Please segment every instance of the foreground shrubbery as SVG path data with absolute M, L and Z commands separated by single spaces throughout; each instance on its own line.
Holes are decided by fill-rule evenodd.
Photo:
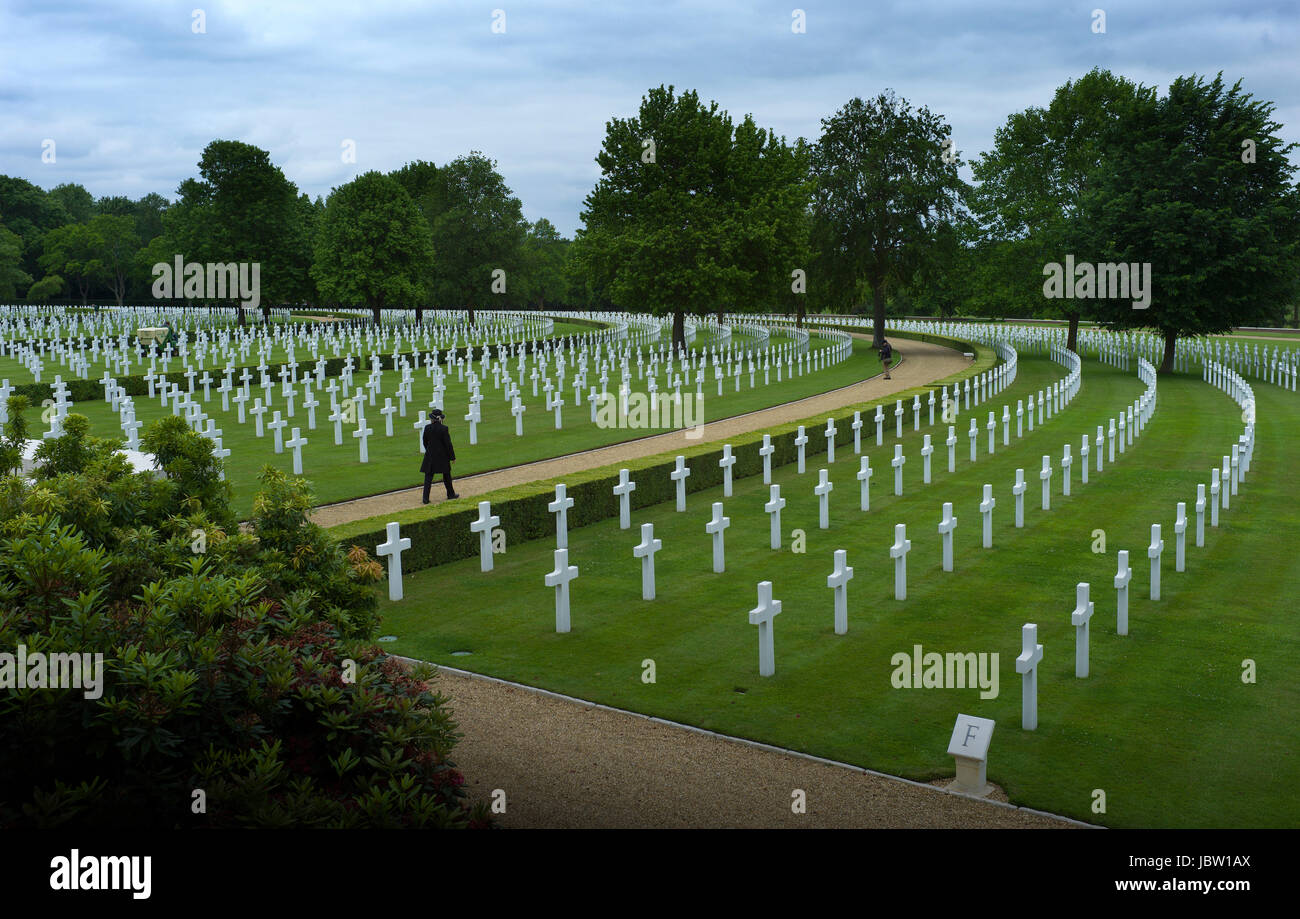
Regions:
M 132 473 L 112 442 L 89 437 L 84 417 L 69 415 L 64 436 L 41 446 L 33 482 L 14 474 L 24 426 L 21 397 L 13 399 L 0 453 L 7 475 L 0 483 L 0 653 L 103 653 L 103 696 L 91 700 L 82 689 L 0 689 L 0 826 L 165 827 L 304 826 L 454 827 L 486 824 L 482 807 L 470 810 L 449 754 L 458 737 L 440 695 L 430 690 L 428 669 L 409 670 L 371 644 L 378 621 L 375 587 L 383 572 L 363 549 L 346 554 L 306 519 L 311 502 L 304 483 L 267 467 L 252 519 L 241 533 L 208 443 L 175 417 L 152 425 L 143 443 L 162 462 L 167 478 Z

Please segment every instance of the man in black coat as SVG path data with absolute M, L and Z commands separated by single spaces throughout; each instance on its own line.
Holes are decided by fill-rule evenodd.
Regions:
M 441 472 L 448 499 L 453 499 L 460 496 L 454 492 L 450 464 L 456 459 L 448 430 L 443 422 L 445 415 L 441 410 L 435 409 L 431 412 L 430 421 L 423 431 L 422 440 L 425 451 L 421 469 L 425 476 L 423 495 L 423 504 L 430 504 L 430 490 L 434 475 Z

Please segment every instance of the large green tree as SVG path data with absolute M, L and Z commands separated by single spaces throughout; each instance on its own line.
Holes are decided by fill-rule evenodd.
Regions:
M 569 282 L 565 272 L 566 257 L 570 244 L 545 217 L 528 226 L 524 242 L 524 280 L 527 302 L 539 309 L 545 308 L 546 304 L 566 301 Z
M 1150 305 L 1136 310 L 1132 298 L 1095 299 L 1098 317 L 1113 328 L 1153 327 L 1165 338 L 1160 373 L 1172 372 L 1177 337 L 1222 333 L 1235 326 L 1253 324 L 1270 315 L 1274 304 L 1292 302 L 1300 277 L 1300 194 L 1288 156 L 1297 146 L 1280 140 L 1281 125 L 1271 118 L 1275 106 L 1242 90 L 1240 81 L 1226 88 L 1221 74 L 1209 83 L 1197 76 L 1177 78 L 1162 98 L 1154 90 L 1141 92 L 1126 105 L 1103 139 L 1108 167 L 1083 197 L 1084 223 L 1089 229 L 1093 261 L 1151 266 Z
M 1074 351 L 1083 300 L 1042 298 L 1042 265 L 1047 262 L 1063 262 L 1065 255 L 1078 248 L 1089 233 L 1080 213 L 1081 198 L 1108 168 L 1101 139 L 1140 90 L 1133 82 L 1099 68 L 1058 88 L 1048 108 L 1033 107 L 1013 114 L 995 134 L 994 147 L 971 164 L 977 184 L 968 198 L 989 240 L 1007 244 L 1000 251 L 1014 254 L 1012 273 L 999 281 L 1004 296 L 1040 305 L 1039 314 L 1064 315 L 1069 323 L 1067 347 Z
M 48 232 L 41 238 L 44 252 L 40 259 L 40 266 L 47 275 L 59 275 L 75 290 L 84 305 L 92 288 L 103 276 L 103 265 L 95 234 L 88 224 L 71 223 Z
M 476 151 L 438 168 L 431 178 L 424 166 L 418 201 L 433 214 L 430 223 L 434 251 L 439 255 L 433 270 L 433 294 L 440 304 L 466 308 L 471 325 L 475 320 L 475 309 L 504 288 L 509 293 L 512 276 L 523 282 L 524 259 L 523 244 L 527 225 L 519 199 L 513 195 L 493 161 Z
M 88 225 L 99 263 L 99 277 L 111 290 L 118 305 L 122 306 L 129 279 L 135 271 L 135 257 L 140 247 L 140 239 L 136 231 L 136 219 L 132 216 L 116 216 L 101 214 L 91 219 Z
M 814 183 L 812 243 L 828 285 L 842 297 L 864 286 L 871 291 L 876 346 L 884 337 L 886 295 L 892 286 L 906 283 L 918 270 L 940 227 L 952 219 L 964 190 L 957 170 L 962 163 L 953 146 L 944 146 L 952 132 L 942 118 L 923 107 L 914 111 L 907 101 L 889 91 L 867 101 L 856 97 L 822 123 L 823 132 L 811 155 Z
M 20 178 L 0 175 L 0 217 L 10 231 L 23 241 L 23 255 L 22 270 L 35 277 L 39 270 L 39 260 L 43 252 L 42 237 L 51 230 L 71 223 L 73 219 L 59 199 L 51 196 L 32 183 Z
M 22 269 L 23 256 L 23 244 L 21 238 L 7 229 L 0 222 L 0 300 L 9 300 L 17 297 L 17 292 L 31 284 L 33 278 Z
M 705 106 L 693 90 L 677 94 L 672 86 L 661 86 L 646 93 L 636 116 L 607 121 L 605 138 L 596 159 L 603 173 L 585 202 L 584 225 L 574 242 L 574 257 L 595 295 L 620 307 L 673 316 L 673 346 L 684 346 L 685 314 L 705 315 L 759 300 L 773 303 L 791 283 L 790 273 L 800 266 L 800 225 L 808 196 L 803 152 L 745 118 L 737 128 L 715 101 Z
M 96 204 L 93 195 L 82 185 L 75 183 L 64 183 L 55 187 L 48 192 L 49 197 L 61 204 L 73 221 L 81 223 L 87 222 L 96 214 Z
M 179 201 L 164 216 L 165 241 L 161 248 L 184 256 L 187 261 L 212 262 L 256 262 L 260 264 L 260 296 L 265 316 L 271 303 L 299 301 L 310 289 L 311 248 L 297 189 L 271 161 L 268 152 L 240 141 L 215 140 L 206 147 L 199 163 L 200 178 L 183 180 L 178 189 Z
M 422 213 L 399 182 L 373 170 L 332 191 L 316 232 L 315 259 L 311 273 L 324 298 L 369 307 L 377 324 L 384 307 L 405 307 L 424 301 L 434 262 L 429 227 Z

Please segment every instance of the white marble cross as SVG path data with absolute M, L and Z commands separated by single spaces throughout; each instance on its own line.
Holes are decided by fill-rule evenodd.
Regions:
M 302 475 L 302 459 L 301 448 L 308 443 L 306 438 L 301 437 L 299 428 L 295 427 L 291 429 L 291 436 L 286 445 L 293 451 L 293 475 Z
M 287 421 L 281 418 L 279 410 L 273 412 L 273 420 L 268 423 L 267 427 L 272 430 L 274 437 L 274 452 L 280 455 L 283 451 L 282 431 L 287 425 Z
M 894 458 L 890 461 L 895 471 L 895 496 L 902 496 L 902 477 L 903 469 L 906 459 L 902 453 L 902 444 L 895 444 Z
M 1197 518 L 1196 529 L 1196 547 L 1204 547 L 1204 537 L 1205 533 L 1204 524 L 1204 514 L 1206 506 L 1206 489 L 1204 483 L 1198 483 L 1197 488 L 1197 498 L 1194 507 Z
M 684 457 L 680 455 L 676 457 L 674 469 L 670 473 L 670 479 L 676 483 L 676 512 L 685 512 L 685 498 L 686 494 L 685 481 L 690 474 L 690 469 L 686 466 Z
M 757 625 L 759 630 L 759 671 L 761 676 L 772 676 L 775 670 L 774 659 L 773 620 L 782 610 L 782 601 L 772 599 L 772 584 L 769 580 L 758 583 L 757 590 L 758 602 L 756 608 L 749 611 L 749 621 L 751 625 Z
M 654 555 L 662 549 L 662 540 L 654 537 L 653 532 L 653 523 L 643 523 L 641 527 L 642 542 L 633 547 L 633 556 L 642 559 L 642 599 L 647 600 L 653 600 L 656 596 L 656 585 Z
M 1098 425 L 1096 438 L 1094 443 L 1096 456 L 1096 472 L 1103 472 L 1104 446 L 1105 440 L 1104 429 L 1102 425 Z
M 983 499 L 979 507 L 983 520 L 982 544 L 984 548 L 992 548 L 992 513 L 997 503 L 993 496 L 991 484 L 985 483 L 983 489 Z
M 427 425 L 428 421 L 425 410 L 421 409 L 418 413 L 417 421 L 411 426 L 417 433 L 418 452 L 423 453 L 425 452 L 423 441 L 423 428 Z
M 957 439 L 955 433 L 955 426 L 950 425 L 948 429 L 948 436 L 945 442 L 948 449 L 948 472 L 952 474 L 955 470 L 955 448 L 957 443 Z
M 770 499 L 764 506 L 765 511 L 770 515 L 770 547 L 774 550 L 780 549 L 782 540 L 781 527 L 781 511 L 786 505 L 786 499 L 781 497 L 779 484 L 772 483 L 770 487 Z
M 1176 519 L 1174 526 L 1175 538 L 1175 572 L 1185 572 L 1185 538 L 1188 522 L 1186 516 L 1186 502 L 1177 502 Z
M 385 397 L 384 407 L 379 411 L 385 417 L 385 436 L 389 437 L 393 436 L 393 422 L 392 417 L 397 409 L 392 403 L 391 397 Z
M 328 418 L 328 420 L 334 423 L 334 437 L 335 445 L 338 446 L 342 444 L 342 423 L 344 416 L 342 404 L 335 406 Z
M 712 535 L 713 566 L 714 573 L 723 573 L 725 569 L 725 555 L 724 532 L 730 525 L 730 518 L 723 516 L 723 504 L 715 501 L 712 505 L 712 519 L 705 525 L 706 532 Z
M 492 541 L 493 529 L 499 525 L 500 517 L 491 514 L 490 502 L 483 501 L 478 504 L 478 518 L 470 523 L 470 531 L 479 533 L 480 547 L 480 564 L 481 572 L 488 572 L 493 570 L 494 563 Z
M 986 427 L 988 434 L 988 452 L 990 456 L 994 455 L 996 444 L 996 431 L 997 425 L 995 413 L 990 410 Z
M 920 451 L 923 461 L 923 484 L 931 484 L 931 456 L 934 449 L 931 442 L 931 435 L 927 433 L 923 437 L 923 445 Z
M 813 492 L 818 498 L 818 529 L 831 529 L 831 491 L 835 490 L 835 483 L 828 479 L 826 469 L 818 469 L 818 484 L 814 487 Z
M 1115 419 L 1113 417 L 1109 422 L 1109 428 L 1107 432 L 1108 446 L 1108 463 L 1115 464 L 1115 440 L 1117 431 Z
M 1125 436 L 1126 432 L 1126 426 L 1125 413 L 1121 412 L 1118 421 L 1118 439 L 1119 453 L 1122 455 L 1125 451 L 1126 440 Z
M 570 598 L 569 583 L 579 576 L 578 566 L 569 564 L 567 547 L 554 550 L 555 569 L 545 575 L 545 586 L 556 588 L 555 603 L 556 633 L 568 633 L 570 629 Z
M 1217 527 L 1219 513 L 1221 485 L 1220 480 L 1220 470 L 1216 467 L 1211 470 L 1210 500 L 1211 522 L 1211 527 Z
M 835 634 L 842 635 L 847 633 L 847 585 L 854 575 L 854 569 L 846 564 L 846 550 L 837 549 L 834 554 L 834 570 L 827 578 L 827 587 L 834 590 L 834 628 Z
M 1009 446 L 1010 434 L 1009 436 L 1010 416 L 1009 406 L 1004 403 L 1002 419 L 1003 433 L 1003 446 Z
M 523 436 L 522 420 L 523 414 L 526 410 L 526 406 L 522 402 L 516 399 L 511 409 L 511 413 L 514 415 L 516 423 L 516 436 Z M 567 587 L 566 589 L 566 598 L 567 596 Z
M 1038 722 L 1037 713 L 1037 668 L 1043 657 L 1043 645 L 1037 642 L 1037 626 L 1033 623 L 1027 623 L 1022 628 L 1022 653 L 1016 658 L 1016 668 L 1018 673 L 1022 674 L 1022 729 L 1027 730 L 1035 730 Z
M 401 553 L 411 548 L 411 541 L 409 537 L 400 537 L 400 528 L 398 522 L 389 522 L 386 527 L 387 541 L 379 545 L 376 550 L 377 555 L 388 557 L 388 577 L 389 597 L 390 601 L 399 601 L 403 599 L 403 589 L 401 559 Z
M 1053 471 L 1051 465 L 1050 456 L 1044 454 L 1042 468 L 1040 471 L 1040 477 L 1042 484 L 1042 510 L 1046 511 L 1050 509 L 1050 482 Z
M 860 468 L 856 476 L 860 483 L 860 510 L 869 512 L 870 506 L 870 479 L 874 473 L 870 466 L 869 457 L 863 454 L 860 459 Z
M 979 434 L 976 419 L 972 416 L 968 434 L 970 450 L 970 462 L 974 464 L 977 460 L 977 447 Z
M 802 475 L 805 471 L 805 446 L 809 440 L 805 433 L 804 426 L 800 425 L 798 427 L 796 436 L 794 442 L 797 448 L 797 473 Z
M 1018 400 L 1017 403 L 1016 415 L 1017 429 L 1017 438 L 1023 437 L 1023 423 L 1024 409 L 1023 400 Z
M 860 411 L 855 411 L 851 427 L 854 437 L 854 454 L 861 454 L 860 441 L 860 437 L 861 429 L 863 424 Z
M 574 499 L 567 496 L 565 484 L 561 483 L 555 486 L 555 499 L 547 505 L 548 511 L 556 515 L 556 548 L 567 548 L 567 513 L 574 505 Z
M 895 561 L 895 600 L 905 600 L 907 579 L 906 568 L 906 557 L 911 549 L 911 541 L 906 538 L 906 524 L 896 524 L 895 529 L 895 542 L 890 548 L 890 555 Z
M 1118 555 L 1118 570 L 1114 578 L 1114 586 L 1117 592 L 1117 634 L 1121 636 L 1128 636 L 1128 615 L 1129 585 L 1133 576 L 1132 569 L 1129 565 L 1129 554 L 1127 550 L 1119 550 Z
M 1164 544 L 1161 535 L 1161 524 L 1152 524 L 1151 529 L 1151 542 L 1148 548 L 1148 554 L 1151 566 L 1150 573 L 1150 600 L 1155 601 L 1160 600 L 1161 581 L 1160 576 L 1161 557 L 1164 549 Z
M 896 421 L 896 439 L 901 439 L 902 435 L 902 421 L 904 412 L 901 399 L 896 400 L 896 407 L 894 413 Z
M 723 469 L 723 497 L 732 497 L 732 468 L 736 462 L 736 458 L 732 453 L 730 444 L 724 444 L 721 457 L 718 464 Z
M 1073 460 L 1071 454 L 1071 447 L 1068 443 L 1063 446 L 1063 456 L 1061 462 L 1063 480 L 1063 496 L 1070 496 L 1071 474 L 1071 467 Z
M 1220 476 L 1222 505 L 1224 510 L 1230 509 L 1231 480 L 1230 465 L 1230 457 L 1225 455 L 1222 459 L 1222 467 Z
M 360 463 L 368 463 L 368 437 L 374 434 L 374 430 L 363 424 L 354 431 L 352 436 L 359 439 Z
M 882 406 L 877 406 L 874 418 L 876 433 L 876 445 L 881 446 L 883 442 L 883 437 L 882 428 L 884 416 Z
M 834 418 L 828 418 L 825 434 L 827 442 L 827 463 L 834 463 L 835 437 L 838 432 L 834 422 Z
M 762 458 L 763 466 L 763 483 L 771 485 L 771 457 L 775 449 L 771 442 L 770 435 L 764 433 L 762 445 L 759 452 Z
M 1087 582 L 1078 582 L 1076 589 L 1076 607 L 1071 614 L 1071 622 L 1076 628 L 1076 678 L 1086 678 L 1089 673 L 1089 623 L 1094 613 L 1094 603 L 1089 600 L 1090 586 Z
M 942 570 L 949 572 L 954 571 L 953 552 L 954 531 L 958 523 L 958 519 L 952 513 L 952 502 L 944 502 L 943 507 L 943 517 L 938 526 L 938 532 L 941 536 L 942 556 Z
M 619 498 L 620 528 L 625 530 L 630 527 L 630 493 L 636 489 L 636 482 L 629 480 L 629 469 L 620 469 L 618 482 L 612 489 L 614 495 Z
M 1082 484 L 1088 484 L 1089 470 L 1089 456 L 1090 452 L 1089 445 L 1089 437 L 1085 433 L 1082 437 L 1080 451 L 1081 465 L 1081 480 Z
M 267 409 L 263 406 L 260 398 L 254 400 L 254 406 L 249 412 L 254 415 L 256 428 L 255 431 L 257 437 L 263 437 L 263 416 Z

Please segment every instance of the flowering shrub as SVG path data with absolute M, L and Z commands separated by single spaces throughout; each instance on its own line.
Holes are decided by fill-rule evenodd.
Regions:
M 458 735 L 427 667 L 408 668 L 373 645 L 380 569 L 364 550 L 347 554 L 306 518 L 311 501 L 305 483 L 268 467 L 252 518 L 243 530 L 236 524 L 207 441 L 167 418 L 145 435 L 169 473 L 166 479 L 134 473 L 75 423 L 44 451 L 45 466 L 30 483 L 13 474 L 0 481 L 0 653 L 103 655 L 98 694 L 89 689 L 91 670 L 76 688 L 0 688 L 0 826 L 127 828 L 208 827 L 458 827 L 488 825 L 484 806 L 470 807 L 450 755 Z

